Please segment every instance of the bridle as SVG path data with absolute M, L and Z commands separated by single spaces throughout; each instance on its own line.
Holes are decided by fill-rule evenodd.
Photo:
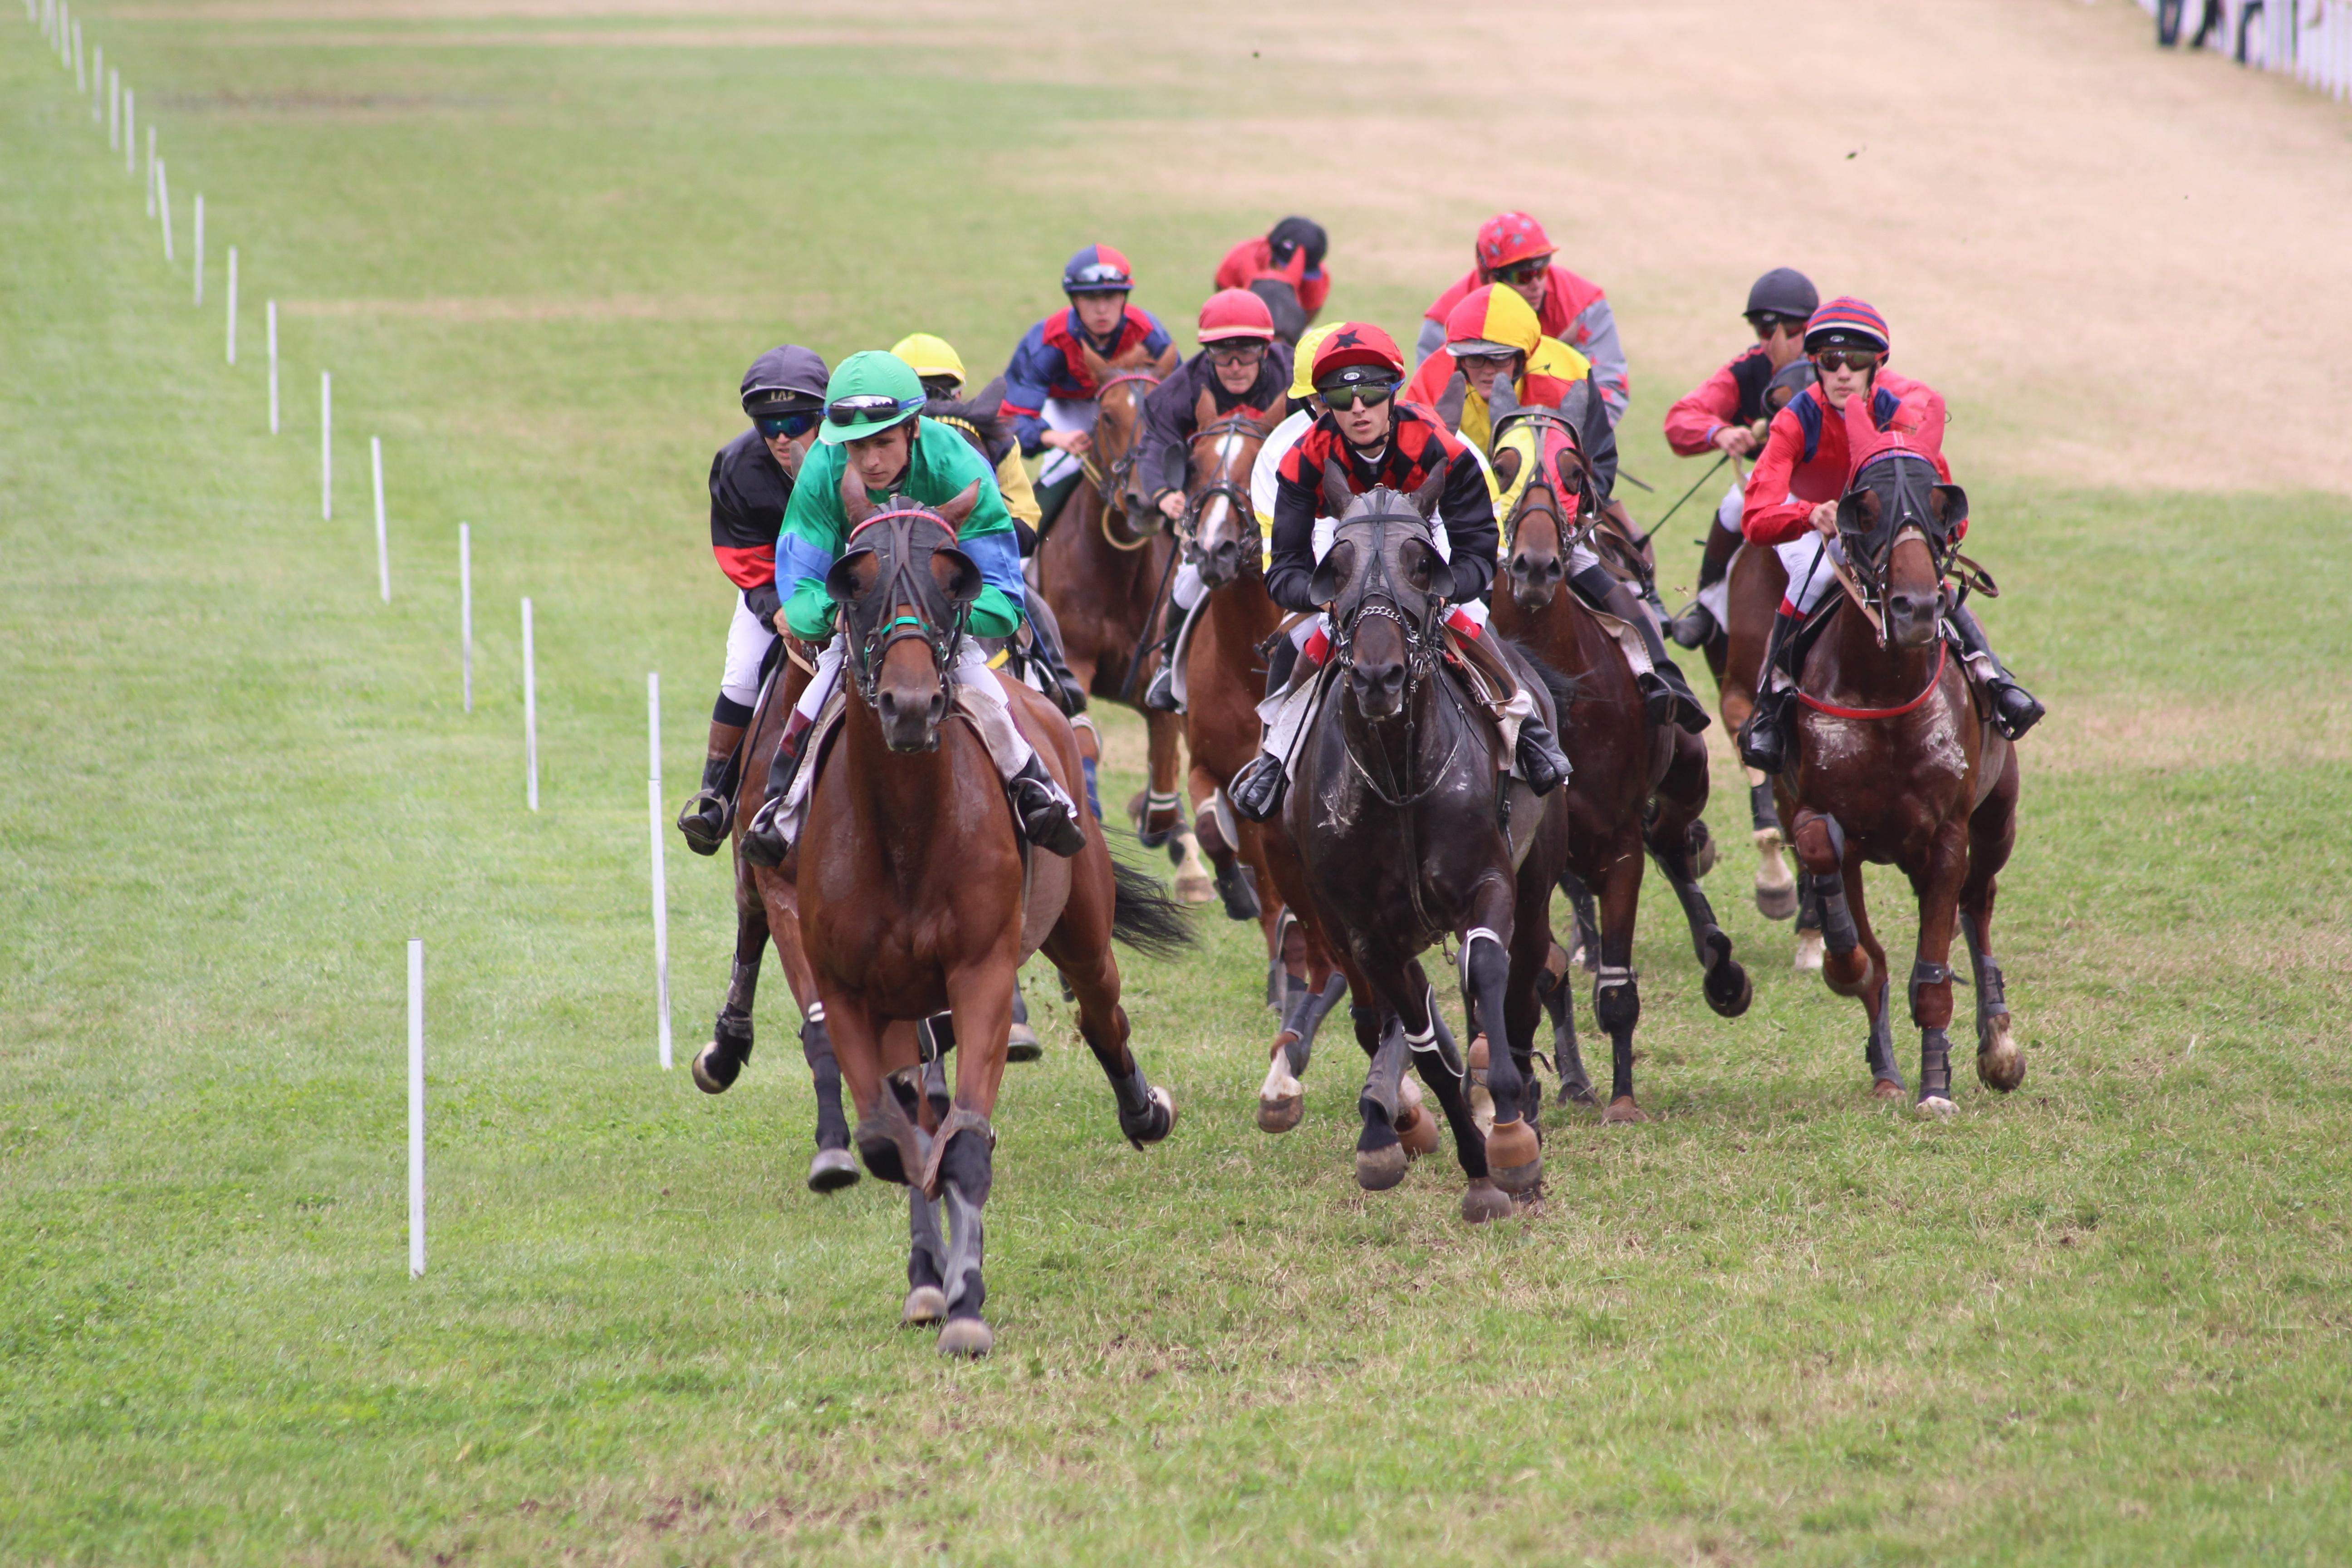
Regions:
M 1105 520 L 1105 533 L 1108 537 L 1108 520 L 1112 513 L 1126 515 L 1121 500 L 1139 458 L 1142 443 L 1139 431 L 1131 435 L 1125 450 L 1107 470 L 1093 460 L 1092 453 L 1081 460 L 1083 468 L 1096 482 Z M 1141 383 L 1146 392 L 1135 395 L 1133 402 L 1139 423 L 1144 395 L 1161 384 L 1163 377 L 1150 371 L 1124 371 L 1107 377 L 1096 389 L 1095 397 L 1099 411 L 1104 395 L 1116 386 L 1130 383 Z M 1122 544 L 1114 537 L 1110 542 L 1121 549 L 1139 549 L 1158 529 L 1152 528 L 1134 544 Z
M 895 610 L 850 641 L 852 677 L 860 696 L 869 708 L 876 706 L 882 663 L 891 647 L 903 640 L 921 639 L 929 652 L 936 672 L 944 682 L 956 664 L 968 626 L 969 604 L 951 604 L 945 626 L 931 618 L 932 603 L 943 597 L 927 573 L 918 574 L 911 530 L 917 521 L 927 521 L 944 531 L 949 548 L 954 545 L 956 531 L 933 510 L 919 507 L 905 507 L 876 512 L 852 528 L 848 542 L 851 546 L 866 529 L 888 523 L 887 553 L 870 545 L 866 548 L 886 564 L 886 570 L 860 600 L 872 600 L 878 593 L 885 606 L 914 605 L 915 615 Z M 924 552 L 926 560 L 939 546 Z
M 1950 572 L 1958 549 L 1945 526 L 1937 522 L 1931 502 L 1934 468 L 1926 459 L 1906 453 L 1885 465 L 1892 470 L 1892 486 L 1883 493 L 1859 483 L 1842 496 L 1837 528 L 1856 584 L 1867 607 L 1882 626 L 1885 623 L 1886 583 L 1894 552 L 1906 537 L 1916 537 L 1927 551 L 1939 584 Z M 1859 507 L 1847 505 L 1864 493 L 1878 493 L 1883 506 L 1875 532 L 1884 535 L 1883 542 L 1874 546 L 1871 535 L 1847 523 L 1850 517 L 1858 515 Z
M 1244 484 L 1223 473 L 1187 496 L 1185 511 L 1178 525 L 1185 562 L 1198 566 L 1203 558 L 1197 531 L 1200 519 L 1209 500 L 1221 497 L 1226 500 L 1237 519 L 1255 521 L 1255 501 Z M 1190 440 L 1194 452 L 1206 441 L 1234 437 L 1255 439 L 1263 444 L 1266 432 L 1250 410 L 1238 409 L 1202 428 Z M 1262 551 L 1244 551 L 1252 566 L 1260 566 Z
M 1429 539 L 1428 523 L 1416 513 L 1365 513 L 1344 521 L 1343 527 L 1367 522 L 1376 524 L 1368 577 L 1357 593 L 1354 607 L 1336 627 L 1330 663 L 1341 670 L 1353 671 L 1356 631 L 1365 616 L 1387 619 L 1397 626 L 1406 646 L 1405 711 L 1410 731 L 1412 696 L 1435 668 L 1444 647 L 1438 613 L 1443 602 L 1432 595 L 1428 615 L 1417 621 L 1402 609 L 1399 590 L 1390 574 L 1390 556 L 1386 545 L 1389 523 L 1408 522 L 1425 543 Z M 1404 801 L 1388 799 L 1387 804 L 1399 805 Z
M 1523 425 L 1534 427 L 1534 448 L 1530 458 L 1532 468 L 1513 515 L 1509 546 L 1516 546 L 1519 528 L 1531 511 L 1540 510 L 1552 519 L 1563 567 L 1575 544 L 1591 538 L 1600 521 L 1589 462 L 1585 466 L 1579 483 L 1576 526 L 1571 529 L 1555 467 L 1545 461 L 1543 430 L 1548 426 L 1562 431 L 1583 462 L 1582 447 L 1574 426 L 1555 412 L 1540 407 L 1516 412 L 1503 422 L 1506 429 Z M 1538 490 L 1549 499 L 1538 506 L 1536 500 Z

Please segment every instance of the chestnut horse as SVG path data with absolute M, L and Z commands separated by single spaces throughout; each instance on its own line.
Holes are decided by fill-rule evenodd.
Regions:
M 1302 890 L 1296 853 L 1280 819 L 1255 825 L 1233 814 L 1223 790 L 1258 751 L 1261 728 L 1256 708 L 1265 694 L 1264 647 L 1276 635 L 1285 616 L 1265 590 L 1263 543 L 1249 486 L 1254 466 L 1265 440 L 1284 413 L 1242 409 L 1220 419 L 1204 390 L 1192 444 L 1184 551 L 1198 571 L 1207 596 L 1178 655 L 1183 665 L 1191 792 L 1202 847 L 1217 868 L 1215 884 L 1232 918 L 1260 920 L 1269 953 L 1269 1000 L 1280 1018 L 1257 1110 L 1260 1129 L 1277 1133 L 1296 1128 L 1303 1113 L 1303 1090 L 1296 1076 L 1306 1069 L 1320 1024 L 1347 989 Z
M 1979 1078 L 1996 1091 L 2014 1090 L 2026 1074 L 1989 936 L 1998 874 L 2013 847 L 2021 773 L 2013 745 L 1979 711 L 1970 688 L 1940 628 L 1946 573 L 1967 504 L 1959 487 L 1941 483 L 1929 459 L 1900 447 L 1864 461 L 1839 504 L 1838 529 L 1866 610 L 1841 596 L 1829 600 L 1821 636 L 1804 663 L 1790 768 L 1776 783 L 1779 805 L 1811 890 L 1821 900 L 1828 954 L 1822 973 L 1832 992 L 1862 999 L 1869 1027 L 1865 1054 L 1876 1098 L 1898 1098 L 1905 1090 L 1891 1046 L 1890 968 L 1864 912 L 1863 865 L 1893 862 L 1906 872 L 1918 900 L 1920 925 L 1906 998 L 1922 1042 L 1917 1110 L 1940 1116 L 1954 1110 L 1947 1030 L 1953 1011 L 1949 952 L 1957 915 L 1974 967 Z M 1868 426 L 1864 398 L 1848 403 L 1854 452 L 1866 452 L 1881 440 Z
M 1150 1084 L 1129 1051 L 1112 937 L 1170 952 L 1190 938 L 1181 913 L 1139 874 L 1116 868 L 1097 823 L 1073 860 L 1030 849 L 1020 841 L 996 768 L 973 728 L 948 721 L 970 604 L 982 586 L 978 569 L 954 542 L 978 487 L 934 511 L 896 496 L 878 512 L 845 474 L 849 545 L 825 578 L 848 638 L 845 710 L 833 756 L 817 751 L 797 869 L 802 935 L 841 1068 L 859 1114 L 854 1139 L 869 1172 L 911 1187 L 908 1323 L 945 1322 L 938 1344 L 945 1354 L 985 1354 L 993 1338 L 983 1320 L 982 1209 L 992 1178 L 993 1110 L 1005 1062 L 1014 975 L 1030 952 L 1043 949 L 1077 999 L 1080 1031 L 1111 1083 L 1122 1132 L 1138 1147 L 1165 1138 L 1176 1117 L 1167 1092 Z M 998 679 L 1021 727 L 1064 789 L 1083 788 L 1076 738 L 1054 705 L 1017 682 Z M 945 1011 L 952 1016 L 955 1065 L 952 1101 L 942 1116 L 919 1087 L 920 1069 L 906 1031 L 890 1029 Z M 933 1200 L 945 1199 L 945 1233 Z
M 1036 547 L 1029 570 L 1032 585 L 1045 597 L 1062 629 L 1066 659 L 1075 678 L 1092 696 L 1114 700 L 1142 713 L 1149 740 L 1149 794 L 1130 805 L 1130 817 L 1146 847 L 1168 846 L 1178 868 L 1177 894 L 1191 903 L 1213 896 L 1195 840 L 1182 819 L 1178 717 L 1140 707 L 1150 672 L 1142 667 L 1162 635 L 1178 546 L 1160 525 L 1162 515 L 1136 492 L 1142 401 L 1178 363 L 1172 345 L 1155 361 L 1139 346 L 1112 362 L 1082 349 L 1097 394 L 1097 415 L 1083 479 Z
M 1357 1038 L 1372 1064 L 1359 1101 L 1358 1184 L 1380 1191 L 1402 1181 L 1409 1157 L 1398 1125 L 1418 1122 L 1402 1089 L 1408 1058 L 1445 1113 L 1466 1180 L 1462 1216 L 1473 1224 L 1509 1215 L 1512 1194 L 1532 1192 L 1540 1181 L 1539 1096 L 1529 1096 L 1539 976 L 1549 951 L 1549 900 L 1564 857 L 1566 804 L 1559 791 L 1542 800 L 1505 770 L 1512 757 L 1499 728 L 1440 667 L 1450 572 L 1434 547 L 1427 513 L 1435 504 L 1442 474 L 1412 498 L 1381 487 L 1355 498 L 1335 464 L 1322 478 L 1326 511 L 1339 516 L 1332 545 L 1314 573 L 1313 598 L 1332 607 L 1333 655 L 1318 676 L 1318 705 L 1299 740 L 1283 814 L 1315 912 L 1347 977 Z M 1483 1136 L 1469 1104 L 1467 1068 L 1447 1031 L 1417 955 L 1449 933 L 1460 942 L 1461 984 L 1473 1022 L 1509 1047 L 1493 1051 L 1486 1075 L 1495 1122 Z M 1554 701 L 1531 668 L 1521 673 L 1547 711 Z
M 1612 1044 L 1612 1083 L 1601 1120 L 1612 1123 L 1643 1121 L 1633 1089 L 1633 1037 L 1641 1009 L 1632 959 L 1645 847 L 1676 892 L 1702 971 L 1705 1000 L 1719 1016 L 1739 1017 L 1752 1002 L 1752 986 L 1698 883 L 1698 855 L 1710 781 L 1704 741 L 1674 725 L 1652 724 L 1628 655 L 1566 581 L 1570 548 L 1597 525 L 1596 490 L 1579 426 L 1539 407 L 1507 416 L 1496 437 L 1496 474 L 1507 487 L 1526 480 L 1505 527 L 1504 574 L 1510 591 L 1495 595 L 1493 625 L 1565 676 L 1572 687 L 1558 731 L 1575 769 L 1566 787 L 1568 868 L 1597 896 L 1600 950 L 1592 1010 Z M 1547 995 L 1555 1028 L 1555 1059 L 1562 1100 L 1590 1103 L 1593 1097 L 1576 1042 L 1570 984 L 1563 975 Z

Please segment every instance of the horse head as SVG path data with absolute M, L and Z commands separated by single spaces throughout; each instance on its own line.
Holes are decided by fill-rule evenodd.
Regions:
M 1373 721 L 1393 717 L 1404 710 L 1413 689 L 1434 666 L 1441 646 L 1439 620 L 1454 585 L 1450 569 L 1435 549 L 1430 522 L 1444 478 L 1442 469 L 1411 497 L 1382 486 L 1354 497 L 1336 462 L 1327 464 L 1323 485 L 1325 509 L 1339 517 L 1332 546 L 1315 570 L 1310 590 L 1316 601 L 1327 605 L 1338 631 L 1337 650 L 1359 712 Z
M 1270 428 L 1282 416 L 1280 408 L 1265 412 L 1242 408 L 1222 417 L 1216 414 L 1213 395 L 1204 388 L 1195 410 L 1195 434 L 1192 447 L 1190 498 L 1192 524 L 1188 548 L 1205 588 L 1213 592 L 1237 579 L 1246 563 L 1255 564 L 1261 557 L 1262 546 L 1249 485 L 1253 465 Z
M 1496 479 L 1503 487 L 1505 567 L 1513 596 L 1521 607 L 1534 613 L 1549 604 L 1565 575 L 1571 543 L 1598 512 L 1594 476 L 1580 431 L 1548 408 L 1528 408 L 1503 416 L 1497 421 L 1493 459 Z
M 1157 521 L 1159 515 L 1140 491 L 1137 471 L 1144 399 L 1176 365 L 1178 357 L 1172 344 L 1156 358 L 1140 344 L 1108 359 L 1081 342 L 1080 353 L 1097 399 L 1092 452 L 1098 469 L 1101 498 L 1106 510 L 1122 513 L 1136 527 Z
M 878 721 L 889 750 L 901 752 L 934 750 L 950 700 L 948 687 L 961 650 L 969 607 L 983 585 L 979 567 L 957 547 L 957 530 L 978 502 L 978 480 L 943 505 L 931 509 L 896 493 L 881 509 L 870 505 L 853 472 L 845 472 L 841 494 L 850 531 L 845 551 L 827 573 L 824 587 L 839 609 L 855 689 Z
M 1837 526 L 1844 550 L 1867 594 L 1881 605 L 1888 640 L 1901 647 L 1921 647 L 1934 642 L 1941 612 L 1940 584 L 1968 509 L 1964 490 L 1943 481 L 1932 459 L 1897 438 L 1889 439 L 1869 424 L 1865 400 L 1858 396 L 1848 401 L 1847 415 L 1852 448 L 1858 456 L 1854 471 L 1838 505 Z

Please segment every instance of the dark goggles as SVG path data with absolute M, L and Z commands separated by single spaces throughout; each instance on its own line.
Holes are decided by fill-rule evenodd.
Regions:
M 1759 339 L 1769 337 L 1777 331 L 1784 329 L 1800 330 L 1805 323 L 1804 319 L 1765 311 L 1759 311 L 1748 315 L 1746 319 Z
M 1213 364 L 1231 364 L 1256 362 L 1264 358 L 1267 345 L 1262 341 L 1252 339 L 1236 342 L 1214 342 L 1207 345 L 1205 351 Z
M 1350 410 L 1360 405 L 1376 407 L 1387 402 L 1396 389 L 1394 381 L 1334 382 L 1317 385 L 1316 392 L 1328 407 L 1337 410 Z
M 904 401 L 883 395 L 848 396 L 836 400 L 827 406 L 824 417 L 836 426 L 849 426 L 865 424 L 918 409 L 921 406 L 921 399 Z
M 1811 356 L 1818 366 L 1825 372 L 1846 371 L 1867 373 L 1875 369 L 1881 362 L 1881 353 L 1874 350 L 1830 348 L 1817 352 Z
M 754 423 L 762 437 L 772 440 L 781 437 L 797 438 L 805 435 L 814 428 L 823 416 L 821 410 L 810 409 L 754 416 Z
M 1531 283 L 1547 275 L 1551 266 L 1549 257 L 1518 262 L 1490 271 L 1490 278 L 1495 282 L 1516 286 Z

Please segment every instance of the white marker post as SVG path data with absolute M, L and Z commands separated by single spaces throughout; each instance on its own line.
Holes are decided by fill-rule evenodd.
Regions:
M 461 658 L 464 710 L 467 715 L 473 711 L 473 680 L 472 588 L 470 564 L 470 531 L 468 523 L 461 522 L 459 530 L 461 605 Z
M 226 363 L 233 367 L 236 363 L 237 294 L 238 277 L 236 247 L 232 246 L 227 248 L 226 269 Z
M 651 837 L 651 876 L 659 1061 L 663 1071 L 672 1070 L 673 1056 L 667 940 L 660 731 L 660 700 L 657 671 L 647 674 L 649 761 L 649 809 Z
M 126 175 L 135 174 L 136 168 L 135 94 L 126 88 L 123 94 L 123 146 Z
M 174 261 L 173 230 L 168 194 L 166 169 L 163 161 L 159 160 L 155 163 L 154 175 L 157 201 L 161 218 L 163 250 L 167 265 Z
M 278 331 L 278 317 L 276 302 L 272 298 L 266 304 L 269 428 L 273 437 L 280 432 Z
M 194 304 L 200 308 L 203 302 L 204 291 L 205 233 L 205 204 L 203 195 L 197 192 L 194 198 L 193 227 Z
M 91 96 L 93 122 L 104 119 L 103 89 L 105 75 L 103 47 L 100 46 L 94 48 L 89 75 L 89 86 Z
M 424 1023 L 425 944 L 420 938 L 408 942 L 409 1148 L 409 1265 L 412 1278 L 421 1278 L 425 1270 L 425 1068 Z
M 526 737 L 527 796 L 529 809 L 535 812 L 539 810 L 539 785 L 535 727 L 535 659 L 531 599 L 525 597 L 521 601 L 521 613 Z
M 379 559 L 380 593 L 383 603 L 390 603 L 387 537 L 383 495 L 383 469 L 380 437 L 371 437 L 371 450 L 376 537 Z
M 320 381 L 321 416 L 321 494 L 322 520 L 331 520 L 331 373 L 322 372 Z
M 88 81 L 84 68 L 82 28 L 78 21 L 73 25 L 71 32 L 71 52 L 73 68 L 76 73 L 78 92 L 88 91 Z
M 121 142 L 122 99 L 118 70 L 110 70 L 108 75 L 109 93 L 108 123 L 110 150 L 119 150 Z
M 152 220 L 156 216 L 155 187 L 156 178 L 156 129 L 152 125 L 148 126 L 146 157 L 147 190 L 147 217 Z

